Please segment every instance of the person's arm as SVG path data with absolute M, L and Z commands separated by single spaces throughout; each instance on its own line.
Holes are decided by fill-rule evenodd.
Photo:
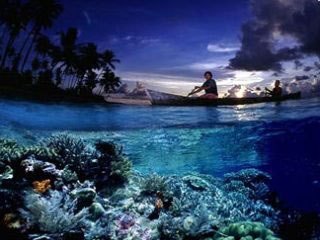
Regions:
M 203 87 L 196 87 L 187 95 L 189 96 L 195 94 L 204 90 L 208 89 L 210 87 L 206 87 L 202 86 Z
M 272 91 L 266 87 L 265 86 L 265 91 L 269 93 L 270 93 L 274 92 Z

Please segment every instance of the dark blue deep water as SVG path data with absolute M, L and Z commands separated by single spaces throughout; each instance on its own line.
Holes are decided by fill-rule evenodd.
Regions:
M 102 138 L 114 141 L 122 145 L 126 154 L 134 162 L 134 166 L 137 170 L 145 172 L 157 172 L 163 174 L 183 174 L 187 172 L 198 172 L 220 176 L 228 172 L 250 167 L 254 167 L 269 172 L 273 178 L 271 184 L 273 188 L 286 203 L 291 207 L 302 210 L 320 212 L 320 98 L 313 98 L 304 100 L 284 102 L 280 104 L 271 103 L 245 106 L 225 107 L 157 107 L 97 106 L 88 105 L 84 106 L 61 104 L 51 104 L 47 105 L 28 102 L 0 100 L 0 136 L 13 138 L 25 143 L 32 143 L 55 132 L 67 131 L 80 136 L 90 141 Z

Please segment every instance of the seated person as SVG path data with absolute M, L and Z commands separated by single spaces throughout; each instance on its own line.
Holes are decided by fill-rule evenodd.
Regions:
M 204 90 L 205 92 L 205 94 L 201 95 L 200 98 L 210 99 L 214 99 L 218 98 L 218 94 L 216 82 L 213 78 L 213 77 L 212 73 L 208 71 L 209 72 L 205 72 L 204 76 L 206 81 L 205 81 L 201 87 L 197 86 L 187 95 L 190 96 Z
M 282 95 L 282 88 L 280 86 L 280 80 L 276 80 L 275 83 L 275 88 L 274 86 L 273 90 L 271 90 L 267 88 L 265 88 L 266 92 L 266 94 L 270 95 L 272 97 L 281 97 Z

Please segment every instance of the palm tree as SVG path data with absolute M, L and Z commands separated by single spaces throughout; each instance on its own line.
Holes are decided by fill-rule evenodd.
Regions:
M 100 56 L 102 61 L 103 62 L 105 67 L 109 67 L 113 70 L 115 70 L 115 65 L 113 64 L 117 63 L 121 63 L 119 62 L 121 61 L 115 58 L 115 54 L 113 52 L 109 50 L 105 50 Z
M 119 77 L 117 77 L 108 67 L 104 72 L 102 77 L 99 79 L 99 83 L 101 87 L 100 96 L 102 92 L 103 89 L 106 93 L 107 93 L 114 90 L 121 85 L 121 81 Z
M 4 68 L 9 54 L 13 51 L 13 47 L 14 43 L 23 27 L 24 23 L 24 19 L 21 16 L 21 10 L 22 6 L 20 1 L 18 0 L 7 0 L 3 2 L 1 2 L 1 7 L 2 7 L 0 16 L 0 20 L 5 27 L 8 31 L 9 38 L 2 54 L 0 68 Z
M 110 69 L 115 70 L 115 63 L 120 63 L 120 60 L 119 60 L 115 58 L 115 54 L 111 51 L 109 50 L 105 50 L 104 52 L 100 54 L 100 60 L 102 67 L 102 69 Z M 98 76 L 97 78 L 100 79 L 104 72 L 104 70 L 102 70 Z
M 33 26 L 31 30 L 32 36 L 31 44 L 30 44 L 25 56 L 21 67 L 21 71 L 23 71 L 30 54 L 34 44 L 38 37 L 41 31 L 41 30 L 46 29 L 52 27 L 53 23 L 54 20 L 61 14 L 63 10 L 63 6 L 55 0 L 30 0 L 28 3 L 29 9 L 32 9 L 33 13 L 31 21 L 33 22 Z
M 80 46 L 79 51 L 79 53 L 77 63 L 77 70 L 78 78 L 75 85 L 79 85 L 79 81 L 83 81 L 86 79 L 84 79 L 86 75 L 92 75 L 93 70 L 97 70 L 101 68 L 101 64 L 99 56 L 99 53 L 97 52 L 97 48 L 96 44 L 92 43 L 90 43 Z M 75 87 L 73 84 L 71 86 Z M 95 74 L 96 78 L 97 74 Z
M 86 76 L 85 80 L 85 84 L 84 84 L 89 91 L 91 94 L 92 92 L 92 90 L 96 87 L 97 81 L 96 79 L 97 75 L 94 71 L 90 70 L 89 70 Z
M 79 46 L 77 43 L 78 34 L 78 30 L 75 28 L 70 28 L 65 32 L 61 32 L 60 35 L 60 46 L 53 46 L 50 56 L 52 59 L 52 68 L 55 69 L 60 64 L 59 68 L 64 70 L 62 71 L 66 72 L 64 73 L 75 72 L 76 68 L 77 60 L 78 56 L 77 54 Z

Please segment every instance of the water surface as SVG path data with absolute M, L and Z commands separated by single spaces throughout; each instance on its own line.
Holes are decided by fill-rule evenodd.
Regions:
M 289 101 L 278 104 L 273 103 L 239 106 L 217 107 L 148 107 L 87 105 L 53 104 L 42 104 L 27 102 L 2 100 L 0 104 L 0 135 L 15 138 L 26 143 L 32 143 L 55 132 L 64 131 L 69 131 L 88 140 L 105 139 L 115 141 L 123 146 L 124 151 L 133 162 L 136 169 L 145 172 L 157 172 L 163 174 L 183 174 L 187 172 L 199 172 L 221 176 L 225 173 L 249 167 L 255 167 L 269 172 L 273 176 L 272 186 L 289 205 L 306 210 L 320 210 L 318 200 L 320 196 L 320 98 L 315 98 L 296 101 Z

